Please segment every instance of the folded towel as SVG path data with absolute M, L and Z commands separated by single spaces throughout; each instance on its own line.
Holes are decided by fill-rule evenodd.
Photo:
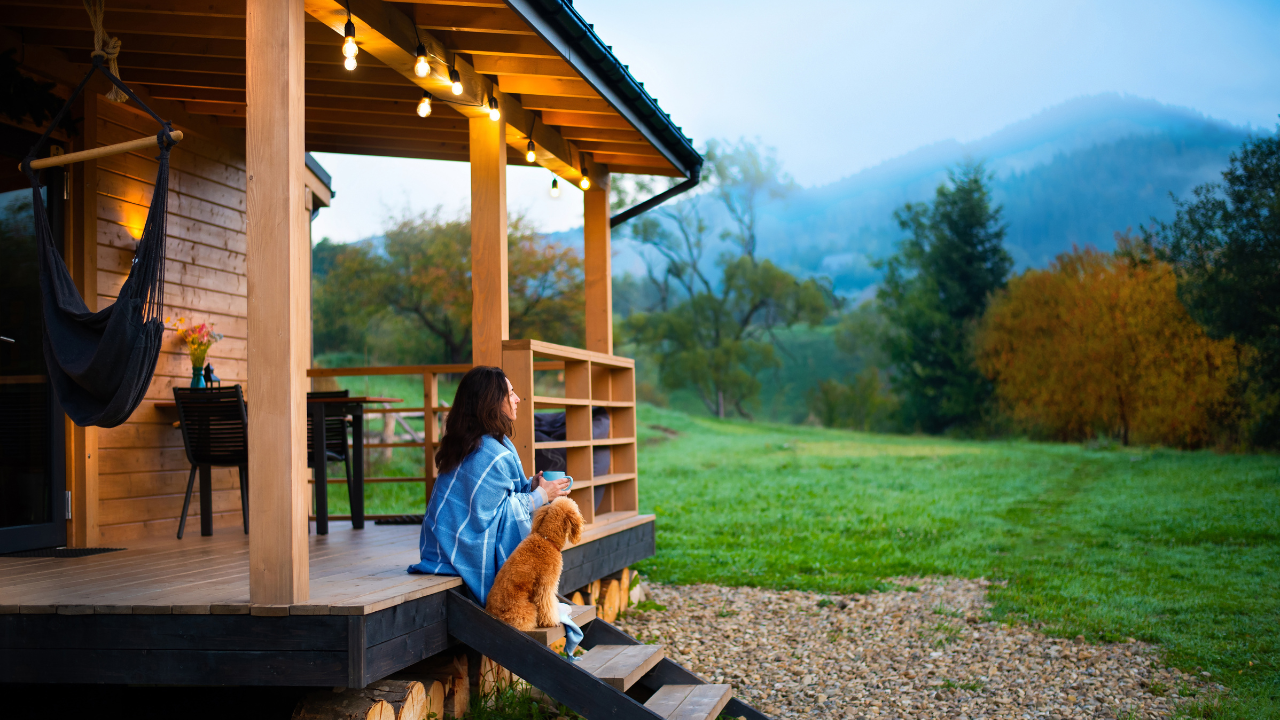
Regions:
M 572 621 L 572 608 L 569 604 L 559 603 L 558 606 L 560 619 L 565 629 L 566 640 L 565 651 L 566 656 L 570 662 L 577 662 L 573 654 L 583 637 L 583 631 Z

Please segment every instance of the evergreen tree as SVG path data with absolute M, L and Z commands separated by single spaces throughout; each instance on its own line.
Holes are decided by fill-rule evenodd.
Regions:
M 1280 444 L 1280 135 L 1250 139 L 1232 158 L 1221 183 L 1211 183 L 1195 188 L 1192 201 L 1175 201 L 1177 214 L 1173 223 L 1159 223 L 1147 237 L 1173 266 L 1178 278 L 1178 294 L 1192 317 L 1214 338 L 1230 338 L 1250 349 L 1242 390 L 1255 408 L 1256 420 L 1252 429 L 1253 442 L 1265 445 Z
M 907 203 L 895 215 L 900 227 L 911 234 L 899 244 L 897 253 L 876 265 L 884 271 L 884 280 L 877 294 L 878 306 L 890 324 L 884 343 L 890 359 L 894 387 L 901 396 L 905 422 L 931 434 L 978 422 L 992 394 L 992 385 L 975 367 L 970 339 L 991 293 L 1005 286 L 1013 261 L 1002 245 L 1005 229 L 1000 220 L 1001 209 L 991 205 L 987 183 L 991 180 L 981 163 L 968 163 L 949 172 L 949 182 L 939 186 L 933 204 Z

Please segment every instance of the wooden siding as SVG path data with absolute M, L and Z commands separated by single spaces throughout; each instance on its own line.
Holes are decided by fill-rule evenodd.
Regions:
M 181 125 L 186 138 L 171 154 L 165 299 L 165 314 L 174 319 L 185 317 L 190 325 L 206 321 L 226 337 L 210 349 L 208 360 L 225 384 L 246 383 L 247 300 L 245 214 L 245 163 L 243 147 L 233 147 Z M 172 400 L 172 388 L 190 383 L 190 364 L 184 346 L 173 333 L 168 333 L 146 399 L 126 424 L 99 432 L 99 524 L 101 545 L 120 544 L 140 537 L 175 533 L 189 471 L 174 410 L 156 409 L 153 401 Z M 97 161 L 97 262 L 98 308 L 112 303 L 129 270 L 133 249 L 144 225 L 153 190 L 157 165 L 152 152 L 117 156 Z M 155 132 L 154 121 L 126 106 L 100 101 L 96 131 L 99 144 L 110 144 Z M 214 527 L 241 524 L 238 482 L 234 468 L 213 470 Z M 195 492 L 189 514 L 199 517 L 199 495 Z

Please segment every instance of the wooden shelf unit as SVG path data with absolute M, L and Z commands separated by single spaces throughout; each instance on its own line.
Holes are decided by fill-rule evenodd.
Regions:
M 534 412 L 519 412 L 514 440 L 526 473 L 534 475 L 534 449 L 565 448 L 567 455 L 567 473 L 576 479 L 570 497 L 577 502 L 589 527 L 633 516 L 638 512 L 635 377 L 633 359 L 531 340 L 511 340 L 503 342 L 503 367 L 519 396 L 532 405 L 532 410 L 555 408 L 564 410 L 566 415 L 566 441 L 534 443 Z M 564 397 L 552 397 L 535 394 L 534 372 L 546 369 L 562 370 L 564 379 Z M 592 408 L 607 408 L 610 418 L 610 437 L 592 439 Z M 601 447 L 609 448 L 610 457 L 609 473 L 593 476 L 593 451 Z M 594 498 L 597 488 L 604 488 L 604 496 L 597 509 Z

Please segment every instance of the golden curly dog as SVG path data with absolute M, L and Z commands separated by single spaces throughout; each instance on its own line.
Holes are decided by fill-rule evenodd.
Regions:
M 566 541 L 575 544 L 580 540 L 584 521 L 576 502 L 566 497 L 560 497 L 538 509 L 534 514 L 531 533 L 521 542 L 498 571 L 486 603 L 486 611 L 521 631 L 530 631 L 538 627 L 553 627 L 560 623 L 556 596 L 563 566 L 561 551 Z

